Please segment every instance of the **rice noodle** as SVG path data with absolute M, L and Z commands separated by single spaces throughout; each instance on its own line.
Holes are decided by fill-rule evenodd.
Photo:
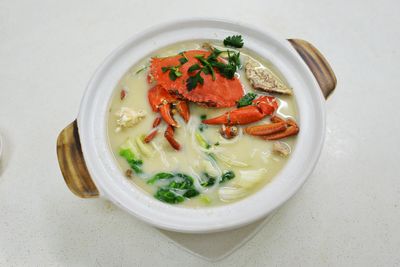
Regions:
M 159 153 L 160 157 L 161 160 L 166 167 L 169 168 L 171 165 L 167 159 L 167 158 L 164 151 L 163 150 L 157 142 L 153 140 L 151 143 L 155 150 Z

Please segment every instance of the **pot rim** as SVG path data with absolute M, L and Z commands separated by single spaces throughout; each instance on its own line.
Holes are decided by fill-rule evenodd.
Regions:
M 152 27 L 130 38 L 112 52 L 98 68 L 89 83 L 81 103 L 78 119 L 78 125 L 83 154 L 90 174 L 99 190 L 100 194 L 145 222 L 160 228 L 179 232 L 198 233 L 223 231 L 240 227 L 262 218 L 290 199 L 301 186 L 314 169 L 319 157 L 325 137 L 325 105 L 323 96 L 314 77 L 304 62 L 287 40 L 253 26 L 231 21 L 211 18 L 193 18 L 177 20 Z M 266 185 L 253 194 L 237 202 L 219 207 L 201 208 L 196 209 L 173 206 L 160 202 L 127 181 L 118 167 L 109 148 L 106 131 L 108 105 L 116 84 L 126 71 L 135 63 L 133 59 L 126 59 L 128 54 L 140 53 L 134 50 L 143 50 L 142 45 L 155 42 L 154 49 L 147 49 L 146 54 L 168 44 L 166 39 L 163 44 L 157 44 L 164 35 L 171 40 L 168 34 L 179 32 L 186 36 L 200 30 L 207 31 L 208 40 L 216 38 L 210 34 L 214 31 L 221 35 L 241 34 L 251 43 L 246 43 L 247 48 L 258 48 L 261 56 L 269 55 L 268 59 L 278 68 L 293 87 L 298 109 L 299 122 L 301 128 L 293 154 L 282 170 Z M 182 41 L 184 37 L 176 36 L 175 42 Z

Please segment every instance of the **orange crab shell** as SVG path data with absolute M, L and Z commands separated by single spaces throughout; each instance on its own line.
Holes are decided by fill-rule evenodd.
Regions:
M 158 84 L 167 89 L 170 93 L 187 100 L 213 107 L 230 107 L 235 106 L 236 102 L 243 96 L 244 92 L 242 84 L 238 78 L 228 79 L 224 77 L 215 70 L 215 80 L 212 80 L 212 76 L 201 73 L 201 75 L 204 80 L 204 85 L 198 84 L 197 87 L 190 91 L 189 92 L 186 86 L 186 81 L 190 76 L 195 74 L 197 71 L 189 75 L 188 70 L 192 65 L 197 64 L 201 65 L 199 61 L 194 57 L 200 55 L 206 57 L 210 55 L 210 52 L 201 50 L 192 50 L 184 52 L 184 56 L 189 60 L 178 69 L 183 74 L 174 81 L 169 78 L 169 72 L 163 72 L 161 67 L 168 67 L 180 65 L 179 59 L 184 57 L 182 55 L 178 55 L 164 58 L 152 58 L 151 62 L 150 71 L 151 75 Z

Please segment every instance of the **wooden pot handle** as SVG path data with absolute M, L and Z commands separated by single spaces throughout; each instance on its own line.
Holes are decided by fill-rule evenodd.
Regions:
M 65 181 L 70 190 L 76 195 L 82 198 L 91 198 L 99 196 L 99 192 L 92 180 L 86 166 L 81 147 L 77 123 L 76 119 L 59 133 L 57 141 L 57 153 L 59 165 Z
M 327 99 L 334 90 L 336 86 L 337 82 L 336 77 L 334 73 L 329 64 L 322 54 L 313 45 L 306 41 L 299 39 L 287 39 L 305 62 L 313 74 L 316 79 L 325 98 Z

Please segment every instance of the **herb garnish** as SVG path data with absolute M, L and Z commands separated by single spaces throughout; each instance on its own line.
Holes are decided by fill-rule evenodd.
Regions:
M 174 66 L 162 67 L 162 72 L 164 73 L 168 71 L 169 71 L 169 78 L 173 81 L 175 81 L 178 77 L 182 76 L 182 72 L 179 71 L 179 64 L 178 66 Z
M 210 55 L 206 58 L 201 54 L 194 57 L 200 62 L 202 66 L 197 63 L 192 65 L 188 70 L 189 74 L 193 73 L 197 71 L 196 75 L 191 76 L 187 79 L 186 84 L 188 91 L 190 91 L 196 88 L 198 84 L 203 84 L 205 80 L 201 77 L 201 73 L 207 75 L 211 75 L 213 80 L 217 79 L 216 78 L 214 68 L 224 77 L 229 79 L 233 79 L 236 72 L 241 66 L 240 57 L 240 52 L 236 52 L 228 50 L 226 51 L 228 55 L 228 61 L 229 62 L 225 63 L 218 61 L 218 57 L 223 51 L 214 48 Z
M 237 102 L 237 106 L 238 108 L 241 107 L 247 106 L 252 104 L 252 102 L 256 97 L 257 95 L 254 93 L 250 92 L 245 95 Z
M 196 63 L 188 68 L 189 78 L 186 79 L 186 87 L 189 92 L 196 88 L 198 84 L 203 85 L 204 83 L 204 79 L 201 74 L 211 75 L 213 81 L 216 79 L 215 70 L 219 72 L 224 77 L 228 79 L 233 79 L 237 70 L 241 67 L 240 56 L 240 52 L 236 52 L 231 50 L 223 51 L 213 47 L 211 54 L 207 58 L 202 55 L 193 56 L 198 60 L 200 64 Z M 161 67 L 164 73 L 169 71 L 169 78 L 173 81 L 182 76 L 182 73 L 179 69 L 181 66 L 189 61 L 184 52 L 178 53 L 183 57 L 178 59 L 180 64 L 176 66 Z M 230 36 L 224 39 L 224 45 L 239 48 L 243 47 L 244 43 L 241 35 L 233 35 L 235 36 Z M 228 53 L 227 62 L 218 61 L 218 57 L 224 52 Z
M 204 80 L 201 76 L 201 72 L 202 72 L 201 70 L 197 72 L 196 75 L 192 76 L 189 77 L 186 81 L 186 86 L 188 90 L 189 91 L 190 91 L 197 87 L 197 84 L 201 84 L 202 85 L 204 84 Z
M 242 48 L 244 44 L 243 40 L 241 35 L 235 35 L 227 37 L 226 37 L 223 42 L 225 46 L 229 46 L 237 48 Z
M 183 57 L 178 59 L 180 63 L 179 65 L 173 66 L 162 67 L 162 72 L 164 73 L 168 71 L 169 71 L 169 78 L 173 81 L 182 76 L 182 72 L 179 69 L 181 66 L 188 62 L 188 59 L 184 53 L 185 52 L 178 53 Z
M 188 62 L 188 59 L 184 57 L 182 58 L 180 58 L 179 61 L 181 64 L 182 65 Z

